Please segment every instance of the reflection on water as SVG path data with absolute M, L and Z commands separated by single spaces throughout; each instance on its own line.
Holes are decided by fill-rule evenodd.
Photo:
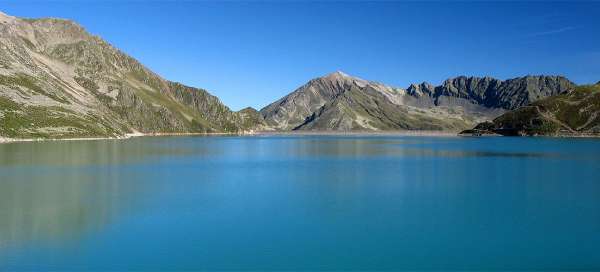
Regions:
M 0 223 L 0 244 L 4 247 L 14 247 L 22 243 L 45 239 L 66 239 L 75 238 L 84 231 L 98 229 L 109 223 L 118 213 L 122 213 L 120 199 L 113 197 L 122 193 L 135 195 L 135 191 L 123 184 L 118 173 L 110 172 L 101 172 L 93 176 L 88 173 L 71 173 L 64 175 L 58 175 L 47 172 L 43 174 L 24 175 L 23 178 L 2 180 L 0 195 L 0 212 L 2 219 Z
M 124 201 L 135 201 L 134 196 L 145 191 L 144 187 L 134 186 L 128 181 L 131 177 L 125 168 L 127 163 L 136 163 L 158 153 L 143 148 L 142 144 L 122 145 L 114 141 L 90 141 L 80 142 L 24 143 L 0 145 L 0 219 L 0 248 L 9 248 L 16 247 L 24 243 L 32 243 L 42 240 L 59 242 L 65 239 L 76 239 L 86 231 L 93 231 L 102 228 L 117 216 L 127 212 L 127 205 L 122 205 Z M 132 198 L 120 198 L 121 194 Z
M 95 269 L 103 270 L 264 269 L 565 269 L 600 268 L 600 239 L 596 234 L 600 227 L 600 142 L 593 139 L 385 137 L 337 136 L 261 136 L 257 137 L 155 137 L 116 141 L 52 142 L 0 144 L 0 270 Z

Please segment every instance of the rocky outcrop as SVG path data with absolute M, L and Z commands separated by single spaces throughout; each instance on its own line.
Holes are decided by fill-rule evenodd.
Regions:
M 435 92 L 433 96 L 437 105 L 450 104 L 448 98 L 456 98 L 468 100 L 469 102 L 489 108 L 515 109 L 528 104 L 541 98 L 562 93 L 572 89 L 575 85 L 566 78 L 558 76 L 527 76 L 503 81 L 488 77 L 481 78 L 473 77 L 459 77 L 446 80 L 440 87 L 436 88 Z

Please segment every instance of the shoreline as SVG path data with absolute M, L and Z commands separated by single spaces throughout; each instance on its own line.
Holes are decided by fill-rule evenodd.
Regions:
M 424 130 L 420 131 L 416 130 L 413 131 L 409 130 L 407 131 L 249 131 L 236 133 L 220 132 L 208 133 L 196 132 L 184 133 L 168 132 L 146 133 L 135 132 L 115 137 L 87 137 L 65 138 L 12 138 L 0 137 L 0 144 L 32 142 L 65 141 L 86 141 L 109 140 L 125 140 L 140 137 L 157 137 L 180 136 L 246 136 L 253 137 L 276 136 L 354 136 L 358 137 L 363 136 L 397 136 L 420 137 L 535 137 L 558 138 L 600 138 L 600 135 L 546 135 L 524 136 L 483 135 L 460 134 L 460 132 L 446 131 L 430 131 Z
M 0 137 L 0 144 L 7 143 L 36 142 L 59 141 L 85 141 L 108 140 L 124 140 L 139 137 L 156 137 L 179 136 L 427 136 L 450 137 L 454 137 L 458 136 L 458 132 L 440 131 L 346 131 L 260 131 L 247 131 L 238 133 L 218 132 L 210 133 L 194 132 L 186 133 L 168 132 L 146 133 L 135 132 L 115 137 L 87 137 L 65 138 L 12 138 Z
M 132 133 L 126 134 L 124 136 L 108 137 L 86 137 L 64 138 L 12 138 L 0 137 L 0 144 L 9 143 L 36 142 L 61 141 L 86 141 L 109 140 L 125 140 L 138 137 L 152 137 L 175 136 L 197 136 L 238 135 L 240 134 L 235 133 L 145 133 L 136 132 Z
M 345 136 L 421 136 L 444 137 L 454 137 L 458 136 L 458 131 L 441 131 L 419 130 L 396 130 L 392 131 L 257 131 L 251 135 L 266 136 L 272 135 L 277 136 Z

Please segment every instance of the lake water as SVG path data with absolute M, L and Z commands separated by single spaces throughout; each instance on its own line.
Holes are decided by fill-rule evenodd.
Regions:
M 154 137 L 119 140 L 19 143 L 0 145 L 0 270 L 282 270 L 384 270 L 467 269 L 471 270 L 554 269 L 600 269 L 600 139 L 500 138 L 353 136 L 258 136 L 254 137 Z

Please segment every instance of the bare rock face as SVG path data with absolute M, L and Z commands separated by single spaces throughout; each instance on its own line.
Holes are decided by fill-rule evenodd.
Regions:
M 261 113 L 268 125 L 281 130 L 453 130 L 460 130 L 486 120 L 490 120 L 506 111 L 526 105 L 541 98 L 566 92 L 574 87 L 573 83 L 562 77 L 550 76 L 530 76 L 503 81 L 488 77 L 481 78 L 473 77 L 459 77 L 446 80 L 441 86 L 435 87 L 429 83 L 413 84 L 406 89 L 395 88 L 353 77 L 341 72 L 336 72 L 326 76 L 314 79 L 288 95 L 262 109 Z
M 242 130 L 243 118 L 237 113 L 233 112 L 206 91 L 166 80 L 100 38 L 90 34 L 77 24 L 68 20 L 50 18 L 38 19 L 23 19 L 0 13 L 0 116 L 1 120 L 0 135 L 5 137 L 42 138 L 118 136 L 133 132 L 155 133 L 160 132 L 237 132 Z
M 503 81 L 488 77 L 481 78 L 473 77 L 459 77 L 446 80 L 441 86 L 436 88 L 434 96 L 437 104 L 451 104 L 443 101 L 445 97 L 450 97 L 464 99 L 476 104 L 489 108 L 515 109 L 528 104 L 541 98 L 562 93 L 572 89 L 575 85 L 565 78 L 558 76 L 527 76 L 525 77 L 511 79 Z
M 417 85 L 418 84 L 411 84 L 407 89 L 407 94 L 408 94 L 415 97 L 429 96 L 433 96 L 435 91 L 435 86 L 432 85 L 426 82 L 422 83 Z

